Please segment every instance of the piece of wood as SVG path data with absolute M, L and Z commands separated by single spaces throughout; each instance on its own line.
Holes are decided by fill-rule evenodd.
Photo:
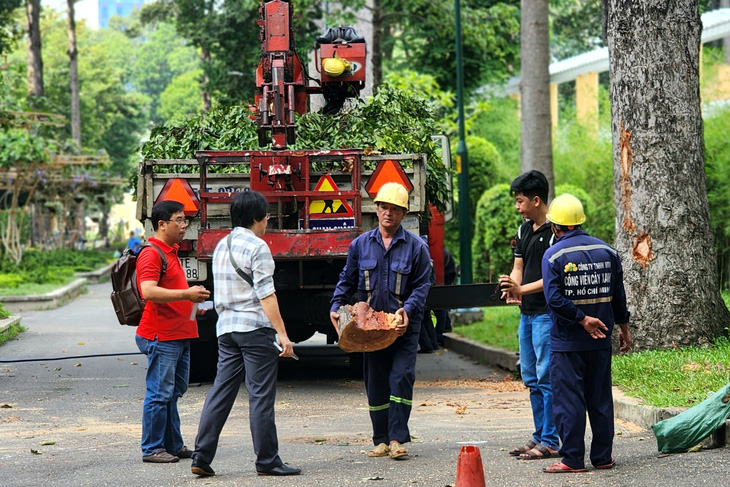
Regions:
M 346 352 L 369 352 L 384 349 L 393 343 L 398 336 L 395 327 L 402 322 L 402 317 L 398 314 L 375 311 L 365 302 L 359 302 L 353 305 L 347 305 L 339 307 L 339 347 Z

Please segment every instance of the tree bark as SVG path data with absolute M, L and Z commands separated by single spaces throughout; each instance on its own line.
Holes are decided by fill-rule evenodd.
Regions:
M 381 0 L 372 0 L 372 46 L 369 47 L 372 53 L 372 81 L 373 91 L 377 90 L 378 86 L 382 83 L 382 53 L 383 25 L 383 20 Z
M 549 86 L 550 82 L 549 69 L 548 0 L 521 0 L 521 74 L 520 89 L 521 99 L 520 103 L 521 117 L 521 172 L 537 170 L 543 173 L 549 182 L 551 200 L 554 194 L 554 184 L 551 137 L 551 122 Z
M 203 79 L 201 83 L 201 92 L 203 108 L 204 112 L 208 113 L 211 109 L 210 78 L 205 69 L 204 70 Z M 211 55 L 210 51 L 207 46 L 201 46 L 201 60 L 204 66 L 207 66 L 211 61 Z
M 41 52 L 40 15 L 40 0 L 26 0 L 25 3 L 28 37 L 28 64 L 27 68 L 28 80 L 28 96 L 32 98 L 39 98 L 44 96 L 43 73 L 43 66 Z
M 73 141 L 76 141 L 79 151 L 81 147 L 81 127 L 80 104 L 78 68 L 76 38 L 74 0 L 67 0 L 68 16 L 68 49 L 70 76 L 71 125 Z
M 608 25 L 614 173 L 614 198 L 616 209 L 616 247 L 622 257 L 635 346 L 639 349 L 658 349 L 706 343 L 721 335 L 730 322 L 730 315 L 720 296 L 704 169 L 704 149 L 699 86 L 699 58 L 702 27 L 696 0 L 610 0 Z

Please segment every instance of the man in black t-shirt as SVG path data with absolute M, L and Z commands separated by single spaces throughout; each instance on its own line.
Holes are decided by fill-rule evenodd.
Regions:
M 515 258 L 511 275 L 501 275 L 499 280 L 503 295 L 508 304 L 521 304 L 521 315 L 519 328 L 520 365 L 522 378 L 529 391 L 535 429 L 532 439 L 523 446 L 511 450 L 509 454 L 528 460 L 558 456 L 559 438 L 553 417 L 552 404 L 552 393 L 549 370 L 551 321 L 547 311 L 543 288 L 541 264 L 543 255 L 552 242 L 553 236 L 547 216 L 548 181 L 543 174 L 534 170 L 519 176 L 513 181 L 510 190 L 515 200 L 517 210 L 525 220 L 518 230 L 514 254 Z

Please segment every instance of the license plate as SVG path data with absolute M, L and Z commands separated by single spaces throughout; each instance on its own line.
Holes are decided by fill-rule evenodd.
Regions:
M 191 257 L 181 257 L 180 261 L 186 276 L 187 281 L 205 281 L 207 278 L 207 267 L 206 263 L 195 258 Z

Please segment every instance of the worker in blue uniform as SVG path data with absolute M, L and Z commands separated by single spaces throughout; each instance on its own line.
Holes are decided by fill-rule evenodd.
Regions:
M 408 190 L 398 183 L 387 183 L 382 186 L 374 200 L 377 209 L 378 227 L 357 237 L 350 245 L 347 260 L 332 299 L 330 316 L 334 327 L 338 329 L 339 307 L 349 303 L 354 293 L 357 300 L 367 302 L 374 310 L 399 314 L 403 321 L 396 328 L 399 337 L 385 349 L 364 353 L 364 378 L 373 430 L 373 442 L 376 447 L 367 454 L 373 457 L 389 456 L 396 460 L 409 455 L 403 444 L 410 441 L 408 422 L 412 406 L 413 390 L 419 333 L 430 283 L 430 258 L 427 245 L 416 235 L 406 230 L 400 225 L 408 210 Z
M 586 411 L 590 421 L 592 433 L 590 460 L 596 469 L 609 469 L 615 465 L 612 449 L 614 433 L 614 418 L 611 373 L 612 342 L 611 336 L 615 323 L 620 327 L 618 338 L 620 352 L 628 351 L 631 344 L 631 336 L 628 328 L 629 316 L 626 301 L 621 260 L 616 250 L 604 242 L 587 234 L 581 227 L 586 220 L 581 201 L 569 194 L 563 194 L 554 199 L 550 205 L 547 217 L 558 240 L 545 251 L 542 262 L 544 291 L 551 320 L 551 347 L 550 372 L 553 391 L 553 414 L 562 444 L 559 453 L 564 459 L 544 469 L 546 473 L 585 472 L 585 445 Z

